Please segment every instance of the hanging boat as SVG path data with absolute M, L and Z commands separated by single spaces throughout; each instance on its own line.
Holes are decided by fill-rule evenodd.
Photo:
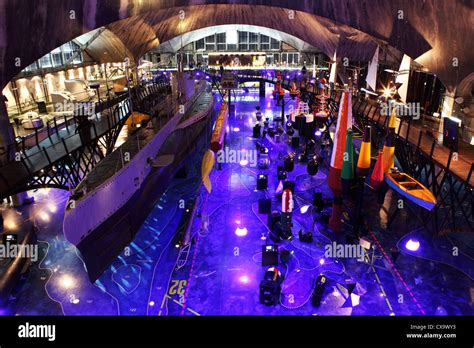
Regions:
M 416 204 L 430 211 L 435 207 L 437 203 L 436 199 L 429 189 L 413 178 L 406 174 L 396 171 L 385 174 L 385 180 L 390 187 L 404 197 Z

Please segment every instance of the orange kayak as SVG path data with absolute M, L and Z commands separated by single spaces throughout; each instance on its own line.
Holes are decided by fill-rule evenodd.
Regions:
M 146 114 L 138 112 L 133 112 L 133 120 L 135 125 L 141 124 L 141 123 L 143 120 L 148 121 L 150 120 L 150 116 Z M 130 127 L 132 123 L 132 116 L 128 116 L 130 117 L 127 119 L 125 124 Z
M 390 187 L 404 197 L 416 204 L 430 211 L 435 207 L 437 203 L 436 199 L 429 189 L 416 180 L 410 176 L 404 173 L 397 172 L 385 173 L 385 180 Z

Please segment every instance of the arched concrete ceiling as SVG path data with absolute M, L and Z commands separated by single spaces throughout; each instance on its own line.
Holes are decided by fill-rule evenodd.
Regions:
M 337 48 L 339 58 L 346 57 L 352 60 L 371 60 L 378 43 L 370 36 L 345 25 L 335 25 L 329 20 L 305 12 L 295 11 L 290 16 L 288 8 L 270 8 L 266 6 L 232 5 L 221 5 L 189 6 L 184 9 L 184 18 L 180 18 L 175 9 L 168 9 L 153 11 L 109 24 L 107 28 L 116 34 L 137 57 L 141 56 L 159 42 L 165 42 L 189 32 L 216 25 L 228 25 L 241 24 L 265 27 L 273 30 L 277 30 L 299 38 L 332 57 Z M 137 40 L 135 32 L 141 33 L 140 40 Z
M 134 56 L 118 37 L 114 33 L 107 29 L 102 27 L 102 28 L 91 31 L 76 38 L 75 42 L 84 47 L 84 50 L 89 57 L 94 61 L 105 63 L 123 61 L 127 57 L 133 60 Z M 99 29 L 101 33 L 98 33 Z
M 354 59 L 369 56 L 374 47 L 374 39 L 388 44 L 407 54 L 439 77 L 450 90 L 473 70 L 474 52 L 474 41 L 472 37 L 474 25 L 474 0 L 336 0 L 309 0 L 305 1 L 285 0 L 232 0 L 231 4 L 223 0 L 170 0 L 166 1 L 144 0 L 40 0 L 31 1 L 0 0 L 0 82 L 2 86 L 26 66 L 58 46 L 84 33 L 105 25 L 120 39 L 134 56 L 138 57 L 161 42 L 165 42 L 185 32 L 214 25 L 233 24 L 258 25 L 280 30 L 300 38 L 330 55 L 335 48 L 339 48 L 339 56 Z M 184 11 L 184 19 L 180 19 L 180 11 Z
M 219 25 L 217 26 L 207 27 L 183 34 L 165 42 L 160 43 L 154 50 L 156 52 L 176 52 L 182 47 L 211 35 L 221 33 L 227 32 L 231 30 L 246 31 L 258 33 L 265 35 L 286 43 L 293 47 L 299 51 L 307 51 L 316 50 L 313 46 L 296 37 L 281 31 L 260 26 L 248 25 Z

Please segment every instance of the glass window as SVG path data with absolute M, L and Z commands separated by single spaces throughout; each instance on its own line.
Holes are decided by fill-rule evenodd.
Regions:
M 249 33 L 245 31 L 241 31 L 237 32 L 239 33 L 239 43 L 247 43 L 248 41 L 248 35 Z
M 252 43 L 254 44 L 249 44 L 249 50 L 252 51 L 258 51 L 258 44 L 256 43 Z
M 69 51 L 65 52 L 64 51 L 64 55 L 65 63 L 69 61 L 69 59 L 73 56 L 73 52 Z
M 50 54 L 48 54 L 39 59 L 39 63 L 42 69 L 43 68 L 47 68 L 52 67 L 52 63 Z
M 27 71 L 33 71 L 38 69 L 38 61 L 36 61 L 34 62 L 23 70 Z
M 226 44 L 224 43 L 221 43 L 217 44 L 217 50 L 220 51 L 225 51 L 226 49 Z
M 236 51 L 237 49 L 237 45 L 235 44 L 228 44 L 227 46 L 227 50 L 230 51 Z
M 256 33 L 250 32 L 249 35 L 249 43 L 258 43 L 258 33 Z
M 63 65 L 62 51 L 59 47 L 51 52 L 53 66 L 56 67 Z
M 299 53 L 294 53 L 293 56 L 294 58 L 293 59 L 295 64 L 299 64 L 300 57 Z
M 205 39 L 205 43 L 214 43 L 215 41 L 215 36 L 213 35 L 209 35 L 211 36 L 207 36 Z
M 226 43 L 226 34 L 224 33 L 219 33 L 216 35 L 217 39 L 217 43 L 224 44 Z
M 74 64 L 81 63 L 82 61 L 82 53 L 81 49 L 79 45 L 72 41 L 69 42 L 61 46 L 61 49 L 63 53 L 64 59 L 65 60 L 63 64 L 67 63 L 65 62 L 72 63 L 76 63 Z M 70 60 L 72 56 L 76 56 L 72 62 L 67 62 Z
M 205 46 L 204 42 L 204 38 L 201 39 L 196 41 L 195 44 L 195 49 L 198 50 L 204 50 Z
M 278 40 L 271 38 L 271 42 L 270 45 L 271 50 L 279 50 L 280 48 L 280 42 Z
M 246 43 L 240 43 L 239 46 L 239 50 L 243 51 L 247 51 L 249 49 L 249 45 Z
M 215 44 L 210 44 L 206 43 L 205 48 L 206 51 L 214 51 L 215 49 Z
M 270 37 L 262 34 L 261 33 L 260 38 L 261 43 L 270 43 Z

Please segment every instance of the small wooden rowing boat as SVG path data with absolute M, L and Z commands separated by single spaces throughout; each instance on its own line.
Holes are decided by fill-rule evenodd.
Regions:
M 406 174 L 395 171 L 395 172 L 385 174 L 385 180 L 390 187 L 404 197 L 416 204 L 430 211 L 435 207 L 437 203 L 436 199 L 429 189 L 416 180 L 410 176 Z
M 130 127 L 131 125 L 132 127 L 132 118 L 134 126 L 139 125 L 144 121 L 148 122 L 150 120 L 150 116 L 146 114 L 138 112 L 133 112 L 133 115 L 130 115 L 128 119 L 126 120 L 125 124 Z

